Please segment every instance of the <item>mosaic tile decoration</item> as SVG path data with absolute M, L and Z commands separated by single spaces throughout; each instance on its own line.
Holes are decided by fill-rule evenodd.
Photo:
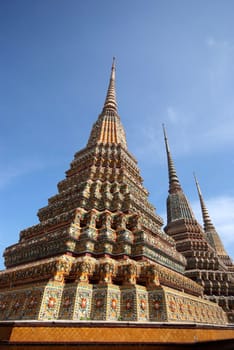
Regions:
M 39 320 L 50 320 L 57 319 L 58 317 L 63 289 L 63 285 L 58 283 L 49 282 L 47 286 L 45 288 L 40 311 L 39 316 Z
M 74 308 L 73 319 L 76 320 L 87 320 L 91 319 L 91 314 L 92 296 L 92 292 L 93 286 L 89 284 L 81 284 L 77 286 L 76 294 L 76 298 Z

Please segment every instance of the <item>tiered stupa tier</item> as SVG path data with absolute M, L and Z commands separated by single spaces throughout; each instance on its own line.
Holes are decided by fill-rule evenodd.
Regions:
M 167 136 L 164 127 L 164 133 L 167 156 L 168 163 L 169 183 L 169 194 L 167 200 L 167 225 L 164 231 L 176 241 L 176 249 L 183 254 L 187 261 L 185 275 L 198 283 L 204 287 L 204 294 L 207 299 L 212 300 L 216 300 L 223 309 L 227 312 L 230 322 L 234 322 L 234 275 L 233 270 L 234 266 L 231 260 L 227 254 L 219 237 L 210 219 L 201 194 L 200 188 L 198 186 L 199 195 L 201 203 L 204 222 L 204 231 L 196 219 L 189 203 L 183 191 L 178 178 L 169 147 Z
M 135 158 L 129 153 L 124 130 L 118 115 L 115 88 L 115 62 L 113 61 L 109 85 L 103 109 L 92 129 L 87 145 L 84 149 L 76 153 L 64 180 L 58 183 L 58 194 L 49 199 L 47 206 L 39 210 L 38 215 L 40 223 L 21 232 L 19 243 L 7 248 L 4 253 L 6 269 L 0 273 L 0 320 L 28 319 L 51 320 L 80 320 L 135 321 L 191 322 L 219 324 L 226 324 L 227 320 L 226 314 L 217 304 L 203 298 L 203 287 L 184 275 L 187 260 L 176 248 L 176 241 L 162 230 L 163 221 L 155 212 L 154 207 L 148 202 L 148 192 L 144 187 Z

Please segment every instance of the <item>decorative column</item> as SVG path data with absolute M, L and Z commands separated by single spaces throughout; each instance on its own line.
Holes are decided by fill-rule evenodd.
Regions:
M 75 282 L 67 284 L 64 288 L 61 305 L 60 312 L 60 319 L 86 320 L 90 319 L 91 306 L 92 298 L 92 284 L 89 283 L 89 277 L 93 274 L 95 266 L 95 259 L 87 256 L 81 258 L 78 258 L 73 265 L 71 271 L 71 278 L 75 278 Z
M 125 255 L 130 256 L 131 254 L 131 250 L 133 242 L 133 233 L 129 230 L 126 227 L 128 219 L 127 215 L 123 213 L 122 213 L 115 217 L 116 235 L 116 242 L 115 246 L 114 253 L 120 255 Z
M 80 225 L 82 225 L 80 232 L 79 242 L 77 242 L 76 247 L 76 253 L 82 254 L 85 253 L 93 253 L 96 241 L 97 235 L 96 222 L 96 218 L 97 214 L 95 209 L 94 209 L 82 215 L 82 219 L 80 223 Z
M 113 251 L 113 247 L 115 243 L 116 235 L 115 231 L 111 228 L 112 218 L 112 213 L 107 210 L 106 210 L 100 215 L 98 225 L 100 225 L 100 227 L 98 231 L 98 241 L 96 244 L 95 248 L 95 252 L 98 254 L 111 254 Z
M 148 292 L 149 310 L 149 320 L 151 321 L 155 321 L 159 322 L 168 320 L 167 319 L 167 314 L 166 309 L 165 298 L 163 290 L 160 285 L 159 277 L 158 272 L 155 265 L 149 265 L 147 264 L 144 268 L 144 273 L 146 280 L 146 284 Z
M 45 287 L 42 300 L 38 320 L 50 320 L 58 318 L 61 300 L 64 286 L 64 277 L 69 274 L 71 267 L 73 259 L 72 257 L 65 255 L 59 259 L 55 262 L 56 266 L 54 277 L 49 281 Z
M 91 314 L 93 319 L 98 320 L 111 320 L 116 321 L 119 319 L 120 311 L 120 290 L 119 286 L 113 284 L 112 279 L 116 274 L 116 261 L 109 258 L 105 258 L 100 260 L 99 267 L 98 265 L 99 283 L 96 285 L 94 285 L 93 293 L 92 310 Z
M 120 272 L 122 276 L 123 284 L 121 287 L 121 314 L 120 316 L 122 320 L 129 321 L 148 321 L 148 293 L 145 287 L 140 285 L 136 285 L 136 279 L 138 274 L 136 262 L 129 259 L 124 264 L 124 261 L 120 267 Z

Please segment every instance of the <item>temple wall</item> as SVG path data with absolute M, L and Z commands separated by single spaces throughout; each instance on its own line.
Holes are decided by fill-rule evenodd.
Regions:
M 146 287 L 136 284 L 128 284 L 120 286 L 110 283 L 92 284 L 81 282 L 66 283 L 54 281 L 34 285 L 29 285 L 23 288 L 15 288 L 13 291 L 7 290 L 0 292 L 0 320 L 82 320 L 118 321 L 161 322 L 184 322 L 216 324 L 223 325 L 227 323 L 227 317 L 224 311 L 216 303 L 162 286 L 147 289 Z

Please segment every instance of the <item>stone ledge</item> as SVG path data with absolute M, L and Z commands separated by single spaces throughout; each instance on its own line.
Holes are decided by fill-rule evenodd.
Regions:
M 150 347 L 157 344 L 166 345 L 173 344 L 177 345 L 182 344 L 193 345 L 197 343 L 225 341 L 230 343 L 234 338 L 234 326 L 219 326 L 191 324 L 164 324 L 152 323 L 120 322 L 116 323 L 112 322 L 74 322 L 68 321 L 45 322 L 35 321 L 29 322 L 21 321 L 5 321 L 0 323 L 0 345 L 4 346 L 8 345 L 15 346 L 29 346 L 30 344 L 47 346 L 57 345 L 62 346 L 67 344 L 72 345 L 76 344 L 82 348 L 86 344 L 90 348 L 99 345 L 113 346 L 117 347 L 126 344 L 138 346 L 141 344 Z

